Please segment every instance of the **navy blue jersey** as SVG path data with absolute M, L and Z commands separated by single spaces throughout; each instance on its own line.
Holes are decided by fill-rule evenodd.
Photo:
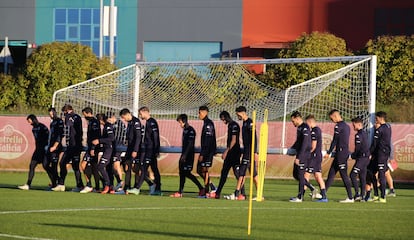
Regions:
M 87 146 L 90 148 L 94 147 L 93 146 L 92 141 L 100 138 L 101 134 L 100 123 L 96 118 L 90 118 L 88 119 L 87 136 Z
M 242 130 L 243 150 L 243 158 L 248 159 L 252 158 L 251 157 L 252 141 L 253 134 L 252 136 L 253 128 L 253 124 L 252 119 L 248 118 L 247 120 L 243 121 Z M 255 133 L 255 139 L 256 139 L 254 148 L 256 153 L 257 151 L 257 138 Z
M 141 123 L 137 117 L 132 116 L 132 118 L 128 123 L 126 136 L 128 144 L 127 145 L 127 152 L 139 152 L 141 143 L 142 141 L 142 128 Z
M 334 136 L 329 149 L 327 152 L 329 155 L 335 149 L 337 154 L 340 152 L 344 152 L 349 155 L 349 145 L 350 127 L 343 121 L 336 123 L 334 130 Z
M 236 142 L 234 147 L 240 148 L 240 139 L 239 141 L 240 135 L 240 128 L 237 122 L 233 121 L 229 123 L 228 122 L 227 141 L 227 147 L 228 149 L 231 145 L 232 137 L 235 136 L 236 136 Z
M 64 123 L 62 119 L 60 118 L 55 118 L 51 121 L 50 126 L 49 145 L 49 147 L 52 147 L 56 142 L 60 145 L 64 136 Z
M 299 126 L 297 128 L 297 133 L 296 140 L 292 148 L 296 150 L 297 154 L 296 153 L 296 158 L 300 160 L 302 162 L 307 160 L 310 158 L 311 150 L 311 134 L 310 127 L 304 122 Z
M 211 155 L 216 153 L 216 149 L 217 147 L 216 143 L 216 139 L 214 123 L 207 117 L 203 120 L 204 123 L 202 128 L 201 141 L 201 149 L 200 156 L 207 157 Z
M 145 121 L 146 122 L 144 131 L 143 144 L 144 147 L 146 152 L 152 153 L 156 155 L 159 154 L 160 150 L 160 140 L 159 129 L 157 121 L 153 118 L 152 117 Z
M 311 139 L 312 141 L 316 141 L 316 147 L 314 151 L 312 152 L 312 156 L 317 157 L 322 157 L 322 133 L 321 129 L 317 126 L 315 126 L 315 127 L 311 129 Z
M 105 148 L 112 148 L 112 144 L 114 140 L 114 136 L 113 125 L 107 122 L 103 127 L 101 137 L 100 135 L 99 142 L 99 143 L 104 145 L 102 146 Z
M 32 125 L 32 132 L 35 139 L 36 150 L 45 150 L 46 146 L 48 146 L 49 131 L 47 127 L 42 123 L 40 123 Z
M 66 136 L 65 134 L 66 140 L 66 142 L 67 146 L 74 147 L 82 147 L 82 142 L 83 132 L 82 121 L 81 117 L 77 114 L 76 114 L 72 112 L 65 115 Z
M 126 132 L 126 127 L 124 123 L 120 120 L 117 120 L 113 126 L 114 138 L 113 145 L 114 151 L 125 151 L 126 145 L 127 147 Z
M 368 134 L 365 130 L 361 129 L 355 134 L 355 150 L 351 155 L 352 158 L 355 159 L 366 157 L 369 157 L 370 153 L 370 151 L 368 139 Z
M 191 126 L 187 124 L 183 130 L 182 141 L 182 156 L 184 156 L 186 160 L 194 160 L 194 149 L 196 133 L 195 129 Z
M 391 126 L 387 123 L 385 123 L 375 130 L 373 143 L 371 147 L 371 153 L 374 155 L 379 156 L 380 154 L 390 156 L 391 150 L 391 133 L 392 135 Z

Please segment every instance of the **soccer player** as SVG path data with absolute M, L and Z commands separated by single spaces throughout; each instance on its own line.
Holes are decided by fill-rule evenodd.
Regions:
M 35 169 L 38 164 L 42 164 L 45 170 L 48 170 L 46 166 L 46 152 L 45 150 L 48 144 L 48 140 L 49 132 L 48 128 L 43 124 L 39 122 L 36 116 L 32 114 L 27 116 L 27 121 L 32 127 L 32 132 L 35 139 L 35 150 L 32 156 L 29 168 L 28 178 L 26 184 L 17 187 L 20 189 L 25 190 L 29 190 L 33 179 L 35 174 Z
M 58 181 L 58 185 L 54 188 L 51 189 L 54 191 L 65 191 L 65 179 L 67 175 L 67 164 L 71 163 L 73 170 L 75 174 L 76 186 L 75 191 L 82 190 L 84 186 L 81 178 L 81 174 L 79 166 L 80 162 L 80 156 L 82 149 L 82 138 L 83 134 L 82 121 L 80 116 L 73 111 L 73 107 L 68 104 L 62 107 L 62 111 L 65 116 L 65 127 L 66 149 L 59 164 L 60 166 L 60 176 Z
M 240 159 L 241 153 L 239 140 L 240 136 L 240 127 L 237 122 L 235 122 L 227 111 L 222 111 L 219 116 L 222 121 L 226 124 L 228 129 L 227 132 L 227 147 L 222 156 L 223 161 L 224 159 L 223 166 L 221 172 L 219 184 L 215 192 L 210 193 L 210 197 L 215 197 L 216 199 L 220 199 L 220 195 L 226 181 L 230 169 L 232 168 L 235 176 L 238 181 L 239 177 L 239 171 Z
M 179 161 L 179 175 L 180 179 L 178 192 L 174 193 L 169 197 L 181 198 L 183 191 L 186 178 L 189 178 L 198 188 L 200 194 L 203 189 L 203 187 L 197 179 L 191 172 L 193 168 L 194 162 L 194 157 L 195 151 L 194 149 L 196 133 L 195 129 L 189 125 L 188 121 L 188 117 L 186 114 L 182 114 L 177 117 L 177 121 L 183 130 L 182 141 L 182 150 L 181 155 Z
M 82 110 L 83 117 L 84 116 L 88 123 L 87 132 L 87 149 L 83 160 L 81 164 L 81 168 L 85 175 L 87 183 L 85 188 L 79 191 L 82 193 L 88 193 L 93 191 L 91 183 L 92 175 L 94 176 L 95 184 L 95 191 L 99 191 L 99 184 L 100 178 L 98 170 L 98 150 L 94 140 L 98 140 L 101 136 L 101 131 L 100 124 L 99 120 L 94 117 L 93 110 L 89 107 L 87 107 Z
M 305 177 L 306 166 L 311 156 L 311 135 L 310 128 L 303 120 L 301 115 L 297 110 L 291 114 L 291 120 L 293 124 L 297 129 L 297 135 L 296 140 L 294 144 L 291 148 L 295 149 L 297 153 L 296 154 L 295 164 L 298 166 L 299 190 L 297 197 L 290 198 L 290 202 L 302 202 L 303 200 L 305 184 L 306 186 L 308 183 Z
M 46 156 L 47 154 L 47 161 L 45 167 L 51 181 L 51 185 L 50 190 L 57 186 L 58 176 L 58 172 L 57 168 L 60 154 L 62 151 L 62 140 L 64 136 L 64 123 L 62 119 L 58 117 L 57 111 L 53 108 L 48 108 L 49 114 L 51 119 L 48 146 Z
M 353 128 L 357 132 L 355 135 L 355 151 L 351 154 L 351 158 L 356 160 L 351 172 L 350 176 L 355 192 L 354 201 L 364 201 L 366 187 L 366 183 L 367 167 L 369 163 L 370 152 L 369 145 L 368 136 L 367 132 L 363 128 L 363 120 L 358 117 L 352 119 Z M 357 178 L 358 176 L 361 184 L 361 187 L 359 183 Z M 359 186 L 362 189 L 359 192 Z
M 141 123 L 138 118 L 132 115 L 129 109 L 124 108 L 120 111 L 120 115 L 122 119 L 128 123 L 126 133 L 127 142 L 128 142 L 125 159 L 125 179 L 124 190 L 128 193 L 139 194 L 139 190 L 135 188 L 131 190 L 131 173 L 133 168 L 136 175 L 140 173 L 138 172 L 139 168 L 139 157 L 138 152 L 139 154 L 141 150 L 142 134 L 142 127 Z M 135 185 L 138 185 L 139 176 L 135 176 Z
M 158 167 L 157 160 L 160 153 L 160 139 L 158 123 L 155 119 L 151 117 L 150 112 L 148 107 L 141 107 L 139 110 L 139 116 L 141 119 L 146 121 L 145 124 L 141 155 L 140 161 L 141 167 L 141 175 L 138 184 L 137 189 L 140 189 L 144 181 L 144 180 L 149 184 L 150 188 L 150 195 L 161 195 L 161 178 Z M 151 169 L 154 174 L 154 183 L 149 179 L 148 172 L 148 167 L 151 166 Z
M 251 168 L 251 156 L 253 132 L 253 123 L 251 118 L 247 114 L 247 110 L 244 106 L 240 106 L 236 108 L 236 114 L 239 120 L 243 120 L 242 129 L 242 137 L 243 147 L 242 156 L 239 169 L 239 175 L 236 187 L 234 194 L 227 197 L 228 199 L 233 200 L 231 199 L 244 200 L 245 198 L 244 187 L 245 177 L 247 169 L 251 172 L 250 166 Z M 256 162 L 255 161 L 253 172 L 253 178 L 255 186 L 257 187 L 258 178 Z M 257 140 L 254 147 L 256 155 L 257 152 Z
M 390 156 L 391 150 L 391 127 L 386 121 L 387 116 L 385 112 L 381 111 L 376 113 L 375 119 L 377 124 L 381 125 L 375 130 L 373 143 L 371 147 L 371 154 L 375 155 L 377 159 L 378 163 L 376 167 L 374 175 L 378 172 L 378 179 L 379 177 L 381 195 L 378 200 L 378 195 L 374 195 L 374 200 L 382 203 L 386 203 L 386 179 L 385 174 L 388 169 L 387 163 Z M 377 184 L 374 183 L 374 191 L 376 187 L 377 189 Z M 378 190 L 375 191 L 377 194 Z
M 339 170 L 341 177 L 346 189 L 347 194 L 347 198 L 339 202 L 344 203 L 353 203 L 354 201 L 352 194 L 351 183 L 347 173 L 349 153 L 349 144 L 350 128 L 347 123 L 344 122 L 340 114 L 339 110 L 334 109 L 329 112 L 329 116 L 332 122 L 336 123 L 334 130 L 334 136 L 329 149 L 324 157 L 327 158 L 331 157 L 332 152 L 335 148 L 336 153 L 328 174 L 328 177 L 325 183 L 326 189 L 327 191 L 333 182 L 336 174 Z
M 102 152 L 102 156 L 98 156 L 98 164 L 97 168 L 100 175 L 104 181 L 104 188 L 101 194 L 105 194 L 109 192 L 114 187 L 110 183 L 109 176 L 106 167 L 110 163 L 113 149 L 112 144 L 114 140 L 114 135 L 113 128 L 111 123 L 107 121 L 107 117 L 103 114 L 97 114 L 97 118 L 100 123 L 101 133 L 100 138 L 92 141 L 92 144 L 99 147 L 99 152 Z
M 124 163 L 122 156 L 124 153 L 124 148 L 125 146 L 125 150 L 127 145 L 125 137 L 126 137 L 126 128 L 124 123 L 120 120 L 116 118 L 115 114 L 110 114 L 110 116 L 108 120 L 113 126 L 114 135 L 113 148 L 112 160 L 113 168 L 115 174 L 114 175 L 117 181 L 117 185 L 114 188 L 115 191 L 118 191 L 122 192 L 124 183 L 122 180 L 122 176 L 123 174 L 121 166 L 121 162 Z
M 305 178 L 309 183 L 309 178 L 311 174 L 313 174 L 320 188 L 322 198 L 317 202 L 328 202 L 327 198 L 326 193 L 325 183 L 322 176 L 322 133 L 321 129 L 317 126 L 315 117 L 312 115 L 308 115 L 306 118 L 306 122 L 311 129 L 311 155 L 310 160 L 307 167 L 307 171 L 305 173 Z M 317 196 L 315 189 L 311 185 L 307 187 L 309 187 L 312 192 L 312 198 L 316 198 Z
M 200 197 L 207 197 L 206 193 L 209 193 L 209 189 L 210 185 L 211 185 L 213 191 L 213 184 L 210 183 L 210 179 L 208 170 L 212 166 L 213 160 L 214 154 L 215 156 L 217 150 L 215 129 L 213 121 L 208 118 L 208 114 L 209 110 L 207 106 L 200 106 L 198 115 L 200 120 L 203 120 L 203 124 L 201 136 L 201 151 L 198 160 L 197 168 L 197 172 L 202 178 L 204 182 L 204 189 L 200 195 Z

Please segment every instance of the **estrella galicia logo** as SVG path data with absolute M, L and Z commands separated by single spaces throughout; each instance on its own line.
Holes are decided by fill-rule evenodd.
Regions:
M 0 129 L 0 158 L 3 159 L 15 159 L 21 156 L 27 151 L 28 147 L 28 141 L 25 135 L 21 132 L 15 129 L 14 128 L 13 126 L 9 125 L 5 125 L 3 129 Z
M 397 140 L 394 144 L 394 157 L 395 159 L 398 163 L 399 168 L 406 170 L 410 170 L 410 171 L 414 170 L 414 134 L 407 134 L 404 139 Z

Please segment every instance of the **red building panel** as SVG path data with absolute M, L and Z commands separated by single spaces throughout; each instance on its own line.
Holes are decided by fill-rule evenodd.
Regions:
M 400 0 L 324 0 L 243 0 L 243 7 L 242 40 L 242 53 L 243 57 L 256 57 L 263 56 L 263 48 L 255 48 L 255 46 L 259 46 L 264 44 L 283 43 L 291 42 L 298 38 L 302 33 L 310 33 L 314 31 L 329 32 L 346 40 L 348 48 L 352 50 L 358 50 L 364 47 L 367 41 L 375 37 L 375 34 L 379 32 L 393 35 L 398 34 L 404 34 L 409 35 L 412 28 L 410 16 L 414 14 L 411 10 L 414 10 L 414 1 Z M 386 18 L 389 11 L 389 19 L 382 19 L 385 23 L 377 23 L 381 20 L 380 11 Z M 401 22 L 395 26 L 391 25 L 396 19 Z M 398 15 L 394 13 L 396 9 L 402 11 L 397 11 Z M 377 30 L 382 27 L 382 31 Z M 396 31 L 399 28 L 403 30 Z

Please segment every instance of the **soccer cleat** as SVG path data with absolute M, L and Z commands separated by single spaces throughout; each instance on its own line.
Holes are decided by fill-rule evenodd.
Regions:
M 233 193 L 234 194 L 226 195 L 224 197 L 225 199 L 230 200 L 236 200 L 235 194 Z
M 23 190 L 29 190 L 30 188 L 31 187 L 27 184 L 25 184 L 17 187 L 20 189 Z
M 324 203 L 328 202 L 328 199 L 326 198 L 322 198 L 316 201 L 317 202 L 323 202 Z
M 122 181 L 120 182 L 115 186 L 114 191 L 118 191 L 119 189 L 123 187 L 124 182 Z
M 153 185 L 149 186 L 149 193 L 150 195 L 154 195 L 154 194 L 156 191 L 156 184 L 151 184 Z
M 65 190 L 65 185 L 57 185 L 56 187 L 52 188 L 52 191 L 60 192 L 64 192 Z
M 386 203 L 386 198 L 379 198 L 378 202 L 377 200 L 376 203 Z
M 356 202 L 360 202 L 364 200 L 363 199 L 360 195 L 356 195 L 354 198 L 355 203 Z
M 253 201 L 257 201 L 257 197 L 255 197 L 251 200 Z M 262 197 L 262 201 L 266 200 L 264 199 L 266 198 Z
M 318 191 L 317 189 L 314 189 L 311 194 L 312 199 L 321 199 L 322 197 L 322 196 Z
M 174 192 L 176 193 L 170 195 L 170 197 L 175 198 L 182 198 L 182 194 L 178 192 Z
M 347 198 L 344 200 L 338 201 L 341 203 L 354 203 L 354 199 Z
M 140 193 L 140 189 L 134 188 L 132 189 L 128 189 L 127 192 L 129 194 L 139 195 Z
M 198 196 L 201 197 L 206 195 L 206 192 L 204 188 L 200 190 Z
M 240 201 L 246 200 L 246 197 L 244 195 L 240 194 L 236 199 L 237 200 L 242 200 Z
M 101 194 L 105 194 L 109 192 L 110 190 L 109 186 L 105 186 L 101 193 Z
M 372 199 L 372 201 L 378 201 L 379 199 L 379 197 L 378 196 L 374 196 Z
M 296 202 L 297 203 L 302 202 L 302 199 L 295 197 L 291 197 L 293 198 L 290 198 L 289 202 Z
M 87 186 L 83 188 L 80 192 L 81 193 L 88 193 L 93 192 L 94 189 L 91 187 Z
M 396 197 L 396 193 L 395 193 L 394 189 L 391 189 L 387 194 L 387 196 L 394 197 Z
M 80 192 L 84 189 L 82 189 L 78 187 L 74 188 L 70 191 L 73 192 Z

